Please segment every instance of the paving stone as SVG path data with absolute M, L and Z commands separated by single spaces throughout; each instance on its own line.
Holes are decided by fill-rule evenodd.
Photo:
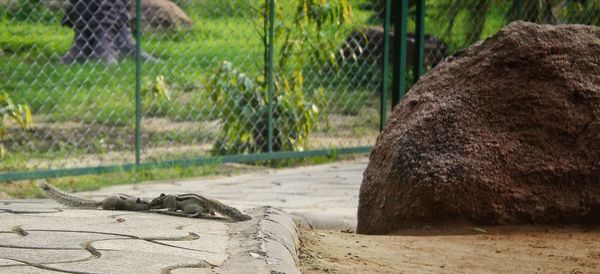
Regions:
M 146 254 L 151 254 L 154 256 L 162 256 L 187 257 L 197 261 L 200 257 L 201 258 L 214 265 L 220 265 L 228 256 L 226 251 L 227 241 L 213 242 L 198 239 L 198 240 L 172 242 L 166 241 L 157 241 L 158 243 L 140 240 L 111 240 L 96 242 L 92 245 L 104 255 L 104 250 L 119 251 L 124 251 L 134 253 L 142 252 Z M 174 246 L 161 245 L 160 242 L 172 245 Z M 189 249 L 177 248 L 182 246 Z M 189 243 L 186 247 L 185 243 Z
M 197 250 L 201 250 L 206 252 L 215 253 L 226 253 L 225 249 L 230 236 L 203 234 L 198 235 L 198 240 L 192 241 L 157 241 L 159 242 L 175 246 Z
M 13 212 L 20 213 L 24 213 L 53 212 L 58 212 L 57 208 L 49 205 L 59 205 L 54 202 L 49 200 L 38 200 L 24 199 L 22 200 L 0 200 L 0 212 L 9 213 Z
M 194 220 L 177 228 L 185 232 L 191 232 L 200 235 L 204 234 L 219 235 L 227 236 L 227 231 L 229 227 L 227 224 L 210 220 L 196 219 L 192 219 Z
M 109 274 L 116 273 L 161 273 L 163 269 L 179 265 L 187 265 L 200 263 L 201 258 L 195 258 L 148 252 L 136 250 L 136 252 L 126 251 L 102 251 L 102 256 L 96 259 L 84 262 L 63 264 L 50 264 L 46 266 L 57 268 L 66 271 L 72 271 L 96 273 L 105 273 Z
M 0 267 L 0 273 L 21 274 L 55 274 L 59 272 L 54 271 L 46 270 L 30 266 L 22 265 L 24 266 L 4 267 Z
M 103 224 L 107 224 L 114 220 L 102 216 L 98 217 L 91 216 L 85 217 L 63 217 L 56 213 L 57 214 L 41 215 L 17 214 L 11 214 L 4 216 L 3 221 L 0 225 L 0 229 L 5 230 L 14 226 L 19 226 L 26 227 L 29 229 L 55 229 L 55 230 L 67 227 L 72 230 L 79 228 L 87 228 Z M 84 229 L 77 229 L 82 230 Z
M 52 217 L 53 218 L 59 217 L 70 218 L 88 218 L 92 217 L 95 219 L 110 218 L 115 215 L 132 213 L 133 212 L 119 211 L 107 210 L 91 209 L 87 209 L 67 208 L 60 204 L 56 204 L 51 206 L 59 208 L 62 210 L 58 212 L 43 213 L 37 214 L 23 214 L 26 216 Z
M 0 207 L 3 207 L 7 205 L 20 204 L 21 204 L 23 208 L 40 207 L 44 207 L 42 206 L 46 204 L 50 204 L 54 203 L 54 202 L 50 200 L 38 199 L 29 199 L 9 200 L 1 200 L 0 198 Z
M 290 212 L 290 214 L 304 218 L 308 226 L 307 228 L 322 229 L 354 229 L 353 223 L 354 219 L 352 218 L 348 218 L 347 215 L 332 213 L 334 212 L 329 212 L 317 213 L 313 211 L 307 211 L 303 212 Z M 353 210 L 356 212 L 356 209 Z
M 0 244 L 3 246 L 27 248 L 51 248 L 74 249 L 81 249 L 81 244 L 89 241 L 93 241 L 113 239 L 121 239 L 125 237 L 110 235 L 106 235 L 90 233 L 53 231 L 28 231 L 28 236 L 22 236 L 15 234 L 0 234 Z
M 96 214 L 91 214 L 87 218 L 79 217 L 70 218 L 66 217 L 53 217 L 53 215 L 36 216 L 10 215 L 3 219 L 0 225 L 0 231 L 11 231 L 13 227 L 19 225 L 25 230 L 61 230 L 80 231 L 125 234 L 142 238 L 154 238 L 167 237 L 174 238 L 188 236 L 189 232 L 200 233 L 204 232 L 210 234 L 225 234 L 228 227 L 227 223 L 213 220 L 185 218 L 149 213 L 133 213 L 121 212 L 123 215 L 117 215 L 109 218 L 106 216 L 92 216 Z M 55 215 L 74 215 L 65 213 Z M 113 215 L 117 211 L 110 211 Z M 190 228 L 183 231 L 184 227 Z M 102 212 L 102 210 L 94 210 L 98 212 Z
M 149 197 L 157 196 L 161 193 L 176 193 L 195 192 L 218 199 L 227 204 L 244 209 L 259 206 L 268 205 L 291 211 L 299 209 L 313 208 L 316 213 L 324 210 L 335 211 L 340 208 L 347 208 L 351 210 L 344 210 L 345 219 L 352 219 L 351 225 L 356 226 L 356 208 L 358 204 L 358 192 L 364 170 L 369 160 L 365 158 L 354 161 L 289 169 L 263 171 L 239 176 L 194 180 L 183 180 L 176 183 L 170 182 L 165 182 L 154 184 L 138 184 L 134 187 L 121 185 L 102 190 L 106 195 L 118 192 L 125 192 L 130 194 Z M 321 206 L 325 201 L 332 209 L 325 208 Z
M 31 214 L 50 213 L 54 213 L 59 212 L 58 210 L 54 209 L 49 209 L 45 210 L 41 209 L 31 208 L 15 209 L 18 208 L 18 205 L 12 205 L 9 207 L 0 208 L 0 210 L 5 212 L 5 213 L 26 214 Z
M 64 250 L 42 249 L 5 248 L 0 246 L 0 258 L 11 259 L 22 261 L 35 264 L 42 264 L 64 262 L 83 261 L 89 259 L 91 255 L 91 253 L 83 249 L 75 250 Z M 6 261 L 10 264 L 15 264 L 15 261 Z M 0 261 L 0 265 L 2 265 L 2 261 Z
M 11 260 L 2 258 L 3 256 L 0 255 L 0 273 L 2 270 L 1 266 L 2 267 L 13 265 L 25 265 L 22 263 Z
M 0 273 L 56 273 L 30 266 L 12 266 L 19 263 L 1 258 L 13 258 L 33 263 L 51 263 L 44 266 L 72 272 L 111 273 L 157 273 L 171 271 L 171 273 L 264 273 L 278 272 L 297 273 L 294 262 L 297 245 L 297 233 L 291 218 L 286 212 L 262 208 L 269 205 L 296 213 L 314 224 L 331 226 L 335 228 L 355 227 L 359 188 L 367 160 L 281 170 L 267 170 L 239 176 L 205 179 L 195 179 L 115 186 L 92 192 L 82 193 L 78 195 L 99 200 L 116 193 L 122 193 L 149 198 L 155 197 L 162 193 L 198 193 L 253 214 L 253 220 L 239 223 L 211 218 L 185 218 L 154 213 L 77 209 L 68 208 L 49 200 L 0 200 Z M 204 262 L 217 266 L 213 269 L 189 268 Z M 29 234 L 23 237 L 12 230 L 17 225 Z M 87 242 L 89 251 L 83 248 Z M 255 258 L 249 254 L 259 254 Z
M 172 274 L 208 274 L 213 273 L 213 271 L 209 269 L 190 268 L 178 268 L 180 269 L 175 269 L 170 272 Z
M 2 222 L 0 222 L 0 232 L 11 232 L 12 234 L 12 230 L 15 225 L 19 223 L 15 222 L 8 222 L 7 220 L 13 216 L 14 216 L 13 214 L 9 214 L 7 215 L 1 216 L 2 220 Z

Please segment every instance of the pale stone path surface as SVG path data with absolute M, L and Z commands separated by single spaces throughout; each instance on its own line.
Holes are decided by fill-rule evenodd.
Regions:
M 100 199 L 115 193 L 123 193 L 143 197 L 155 197 L 163 193 L 194 193 L 201 194 L 239 208 L 244 209 L 262 206 L 270 206 L 281 209 L 291 214 L 304 216 L 315 225 L 321 227 L 337 227 L 355 228 L 359 188 L 362 181 L 362 176 L 368 162 L 367 157 L 356 160 L 339 162 L 329 164 L 278 170 L 267 170 L 229 177 L 205 179 L 176 180 L 157 183 L 112 186 L 98 191 L 80 194 L 95 199 Z
M 217 199 L 226 204 L 240 208 L 253 217 L 250 221 L 236 223 L 222 218 L 185 218 L 154 213 L 73 209 L 64 207 L 50 200 L 0 200 L 0 273 L 299 273 L 296 266 L 298 241 L 296 226 L 287 212 L 305 217 L 312 226 L 348 228 L 355 227 L 358 191 L 367 160 L 361 160 L 282 170 L 271 170 L 230 177 L 117 186 L 78 195 L 98 200 L 116 193 L 123 193 L 148 198 L 156 197 L 161 193 L 198 193 Z

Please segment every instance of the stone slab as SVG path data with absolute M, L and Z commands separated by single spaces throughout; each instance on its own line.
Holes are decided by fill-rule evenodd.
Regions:
M 4 267 L 0 267 L 0 273 L 21 274 L 54 274 L 59 273 L 59 272 L 32 267 L 32 266 L 23 265 L 23 266 Z
M 170 271 L 171 274 L 210 274 L 214 272 L 212 270 L 204 269 L 189 267 L 184 267 L 176 269 Z
M 358 205 L 358 195 L 363 174 L 368 162 L 367 157 L 358 160 L 339 162 L 330 164 L 277 170 L 264 170 L 238 176 L 202 179 L 168 180 L 157 182 L 113 186 L 98 191 L 82 193 L 81 195 L 98 198 L 103 198 L 115 193 L 125 193 L 148 198 L 155 197 L 163 193 L 196 193 L 217 199 L 226 204 L 242 209 L 246 209 L 263 206 L 269 206 L 281 209 L 287 212 L 310 213 L 303 216 L 316 217 L 315 223 L 334 216 L 344 228 L 351 227 L 353 230 L 356 226 L 356 212 Z
M 252 220 L 244 222 L 232 222 L 226 219 L 206 218 L 185 218 L 154 213 L 74 209 L 65 207 L 50 200 L 0 200 L 0 273 L 52 273 L 56 271 L 102 273 L 159 273 L 163 272 L 180 273 L 300 273 L 296 266 L 298 242 L 295 219 L 299 222 L 315 227 L 320 224 L 336 228 L 354 227 L 356 223 L 357 194 L 367 160 L 359 161 L 283 170 L 271 170 L 231 177 L 157 182 L 159 183 L 114 186 L 97 191 L 76 194 L 87 198 L 100 199 L 115 193 L 123 193 L 149 198 L 165 193 L 199 193 L 241 209 L 252 216 Z M 285 211 L 298 213 L 296 218 Z
M 4 259 L 0 258 L 0 267 L 3 267 L 15 265 L 23 265 L 25 264 L 12 260 L 8 259 Z M 2 257 L 4 257 L 3 255 Z
M 4 264 L 22 264 L 10 260 L 13 259 L 19 261 L 24 261 L 36 264 L 45 264 L 55 262 L 65 262 L 84 261 L 90 259 L 91 254 L 87 251 L 83 249 L 75 250 L 35 249 L 10 248 L 0 247 L 0 257 L 6 259 L 0 259 L 0 266 Z
M 92 245 L 101 252 L 106 250 L 115 251 L 123 251 L 133 253 L 137 253 L 141 251 L 146 252 L 150 251 L 153 255 L 160 255 L 182 257 L 188 257 L 194 259 L 200 258 L 214 265 L 220 265 L 228 257 L 226 249 L 227 244 L 226 241 L 208 241 L 204 239 L 192 239 L 185 241 L 157 241 L 131 240 L 111 240 L 96 242 Z
M 42 248 L 47 249 L 51 248 L 56 249 L 82 249 L 81 245 L 84 243 L 89 242 L 112 239 L 123 239 L 124 237 L 120 236 L 91 233 L 86 233 L 74 231 L 27 231 L 28 235 L 24 236 L 13 234 L 4 233 L 0 234 L 0 245 L 7 247 L 20 248 Z
M 203 259 L 181 256 L 155 253 L 151 250 L 139 250 L 135 252 L 127 251 L 103 251 L 101 257 L 85 262 L 58 264 L 50 264 L 47 266 L 67 271 L 76 272 L 99 273 L 162 273 L 163 270 L 176 265 L 184 265 L 197 264 Z

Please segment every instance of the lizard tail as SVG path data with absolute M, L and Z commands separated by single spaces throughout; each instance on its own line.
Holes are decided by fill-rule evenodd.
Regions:
M 226 205 L 216 200 L 206 198 L 209 200 L 211 207 L 210 209 L 222 215 L 230 218 L 236 221 L 244 221 L 252 219 L 251 216 L 247 215 L 243 213 L 237 209 Z
M 97 208 L 101 206 L 103 202 L 83 198 L 67 193 L 45 182 L 40 182 L 38 186 L 47 196 L 59 203 L 70 207 L 83 208 Z

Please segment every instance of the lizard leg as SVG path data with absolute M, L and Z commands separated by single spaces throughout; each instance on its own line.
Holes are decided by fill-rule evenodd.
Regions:
M 201 213 L 200 211 L 192 214 L 188 214 L 187 217 L 192 218 L 198 217 L 202 215 L 202 211 Z
M 190 204 L 184 207 L 184 211 L 189 214 L 188 217 L 192 218 L 200 216 L 206 210 L 201 205 L 195 204 Z

